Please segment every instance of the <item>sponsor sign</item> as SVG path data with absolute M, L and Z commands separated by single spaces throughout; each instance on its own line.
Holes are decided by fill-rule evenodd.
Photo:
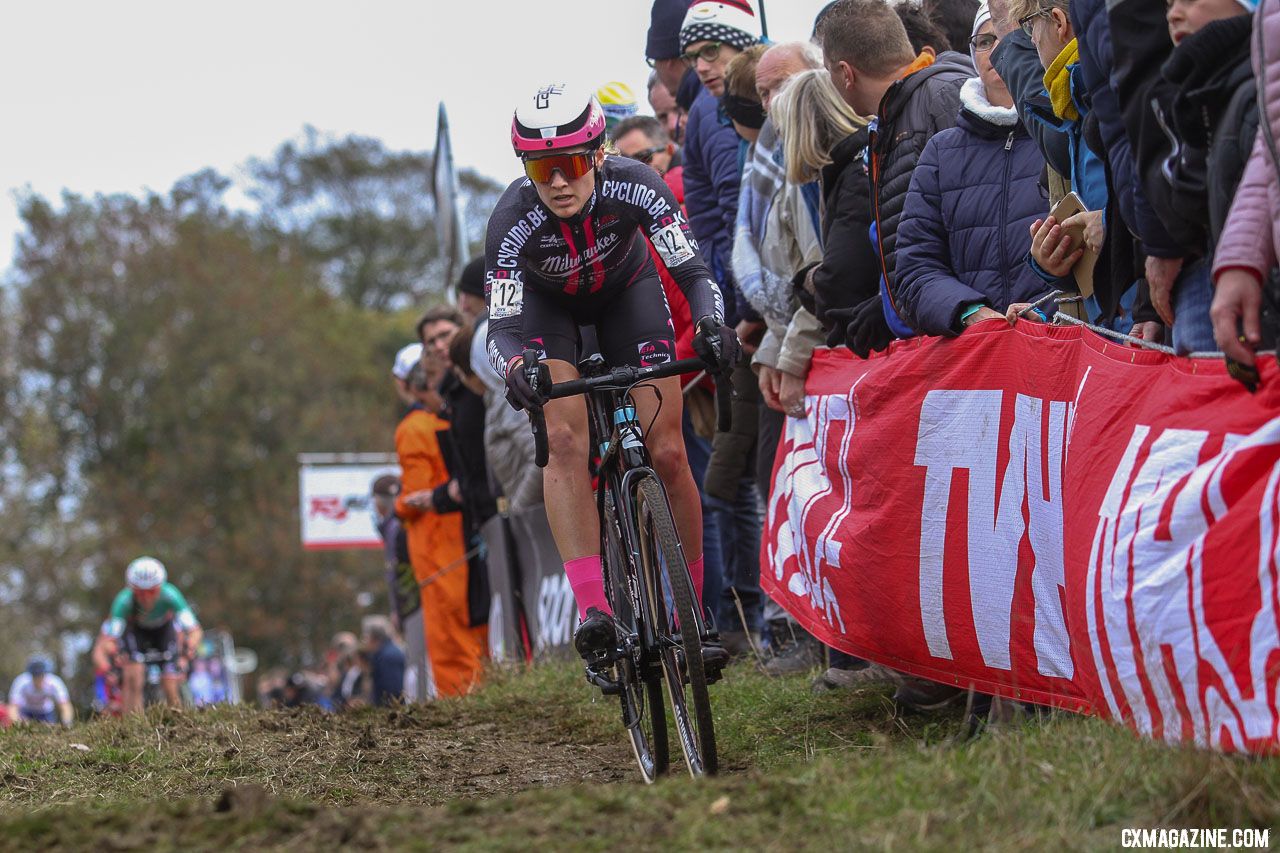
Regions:
M 370 492 L 373 481 L 385 474 L 400 475 L 399 466 L 390 461 L 378 463 L 348 464 L 319 464 L 303 462 L 299 472 L 301 529 L 302 545 L 308 550 L 362 549 L 382 548 L 382 541 L 375 527 L 374 512 Z
M 827 644 L 909 673 L 1006 697 L 1062 706 L 1122 721 L 1144 736 L 1235 751 L 1272 752 L 1278 747 L 1280 657 L 1280 374 L 1272 358 L 1261 364 L 1262 387 L 1252 396 L 1217 361 L 1182 359 L 1111 343 L 1081 328 L 990 322 L 954 339 L 923 338 L 896 343 L 888 354 L 863 361 L 844 351 L 818 351 L 807 385 L 807 417 L 789 419 L 777 459 L 763 552 L 762 578 L 770 594 Z

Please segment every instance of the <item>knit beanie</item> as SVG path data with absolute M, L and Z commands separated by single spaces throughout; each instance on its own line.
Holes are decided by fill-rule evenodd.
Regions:
M 686 51 L 691 44 L 701 41 L 718 41 L 740 50 L 744 50 L 760 42 L 762 30 L 758 16 L 750 0 L 701 0 L 692 5 L 684 18 L 679 35 L 681 53 Z
M 688 10 L 689 0 L 654 0 L 651 11 L 651 23 L 647 34 L 646 57 L 655 60 L 679 58 L 681 52 L 679 34 L 681 25 Z
M 983 0 L 977 11 L 971 33 L 971 39 L 977 35 L 979 30 L 992 18 L 987 0 Z M 971 59 L 976 70 L 977 66 L 976 50 L 971 42 L 970 47 Z
M 456 288 L 459 292 L 479 297 L 485 297 L 484 286 L 485 257 L 480 255 L 468 262 L 464 267 Z

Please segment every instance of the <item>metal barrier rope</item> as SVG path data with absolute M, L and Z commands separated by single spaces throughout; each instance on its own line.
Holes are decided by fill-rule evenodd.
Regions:
M 435 572 L 418 583 L 419 589 L 423 589 L 435 582 L 436 579 L 468 564 L 471 558 L 481 553 L 485 547 L 483 543 L 466 552 L 462 557 L 453 561 Z

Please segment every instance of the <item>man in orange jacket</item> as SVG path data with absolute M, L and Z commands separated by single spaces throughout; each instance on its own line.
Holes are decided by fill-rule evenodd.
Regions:
M 463 695 L 480 682 L 487 651 L 487 626 L 471 626 L 468 602 L 468 566 L 465 551 L 458 484 L 451 479 L 439 438 L 450 426 L 440 415 L 441 398 L 434 389 L 445 367 L 431 343 L 437 336 L 447 340 L 459 325 L 450 311 L 429 311 L 418 327 L 425 346 L 422 365 L 415 368 L 409 383 L 417 402 L 396 429 L 395 440 L 402 472 L 402 492 L 396 503 L 396 512 L 406 525 L 410 559 L 420 588 L 428 658 L 437 696 Z

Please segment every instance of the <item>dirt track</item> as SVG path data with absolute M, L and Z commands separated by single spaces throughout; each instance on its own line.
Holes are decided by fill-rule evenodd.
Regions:
M 51 731 L 28 741 L 22 755 L 0 754 L 0 779 L 8 806 L 130 799 L 147 793 L 168 798 L 216 797 L 233 785 L 257 784 L 270 794 L 335 805 L 356 803 L 434 805 L 462 798 L 502 796 L 529 788 L 585 783 L 609 783 L 631 779 L 630 754 L 620 736 L 597 739 L 593 720 L 558 709 L 525 708 L 523 713 L 504 706 L 502 713 L 462 702 L 338 716 L 307 709 L 265 713 L 240 708 L 178 715 L 159 711 L 144 721 L 99 724 L 71 732 Z M 586 707 L 591 718 L 603 709 Z

